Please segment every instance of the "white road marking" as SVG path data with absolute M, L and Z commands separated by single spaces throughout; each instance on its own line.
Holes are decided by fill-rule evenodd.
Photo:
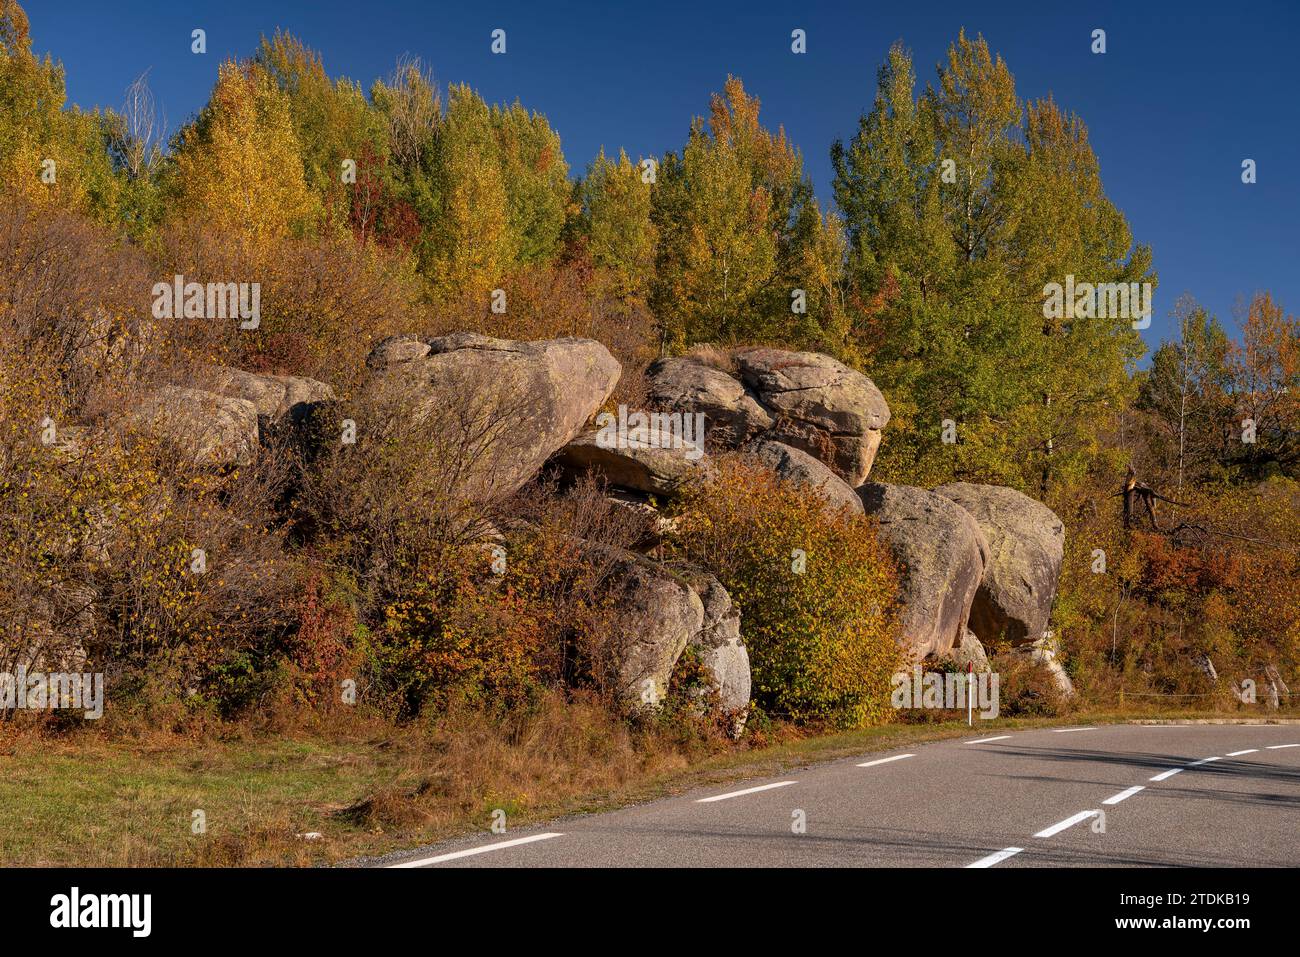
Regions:
M 895 761 L 915 756 L 915 754 L 910 753 L 906 753 L 858 764 L 857 767 L 863 768 L 870 767 Z
M 1267 746 L 1267 749 L 1273 750 L 1289 748 L 1300 747 L 1300 744 L 1284 744 L 1282 745 Z
M 416 868 L 485 853 L 506 848 L 559 837 L 564 834 L 556 832 L 543 833 L 449 853 L 413 861 L 389 865 L 390 868 L 397 869 Z
M 1094 809 L 1080 812 L 1035 834 L 1035 838 L 1049 838 L 1074 825 L 1097 815 L 1102 812 Z
M 1138 785 L 1129 788 L 1101 802 L 1106 805 L 1114 805 L 1119 803 L 1144 789 L 1144 786 Z
M 793 780 L 789 780 L 770 784 L 758 786 L 714 796 L 698 799 L 695 803 L 705 803 L 714 802 L 795 784 L 798 782 Z
M 1006 739 L 1011 737 L 1011 735 L 1003 735 L 999 736 L 989 737 L 984 738 L 969 740 L 963 743 L 970 744 L 979 744 Z
M 1150 781 L 1155 782 L 1163 781 L 1188 768 L 1193 768 L 1221 760 L 1220 756 L 1215 756 L 1194 761 L 1189 763 L 1183 767 L 1165 771 L 1149 779 Z
M 1079 731 L 1097 730 L 1095 727 L 1080 727 L 1076 728 L 1051 729 L 1053 733 L 1065 733 Z
M 1257 753 L 1259 749 L 1247 749 L 1229 753 L 1227 756 L 1239 756 L 1252 753 Z
M 978 860 L 968 865 L 966 869 L 989 868 L 1023 851 L 1023 848 L 1013 847 L 1008 847 Z

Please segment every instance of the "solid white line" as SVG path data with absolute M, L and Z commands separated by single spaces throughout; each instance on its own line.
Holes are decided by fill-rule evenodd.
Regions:
M 1095 727 L 1080 727 L 1076 728 L 1051 729 L 1053 733 L 1065 733 L 1079 731 L 1097 730 Z
M 429 865 L 485 853 L 506 848 L 559 837 L 564 835 L 555 831 L 503 841 L 492 844 L 408 862 L 388 866 L 395 869 L 417 868 Z
M 1267 749 L 1273 750 L 1289 748 L 1300 747 L 1300 744 L 1282 744 L 1284 745 L 1267 746 Z
M 1119 803 L 1144 789 L 1144 786 L 1137 785 L 1129 788 L 1101 802 L 1106 805 L 1114 805 Z
M 1023 848 L 1013 847 L 1008 847 L 978 860 L 966 866 L 967 869 L 988 868 L 993 866 L 1023 851 Z
M 970 744 L 979 744 L 1006 739 L 1011 737 L 1011 735 L 1000 735 L 1002 736 L 987 737 L 985 738 L 969 740 L 963 743 Z
M 859 764 L 856 766 L 862 768 L 870 767 L 895 761 L 915 756 L 915 754 L 910 753 L 906 753 Z
M 1086 820 L 1099 814 L 1099 810 L 1094 809 L 1080 812 L 1035 834 L 1034 837 L 1039 838 L 1049 838 L 1081 821 Z
M 1150 778 L 1149 781 L 1156 782 L 1163 781 L 1177 774 L 1182 772 L 1183 768 L 1177 768 L 1168 770 Z
M 1259 749 L 1247 749 L 1229 753 L 1227 756 L 1239 756 L 1252 753 L 1257 753 Z
M 698 799 L 695 803 L 705 803 L 714 802 L 749 794 L 786 786 L 798 783 L 793 780 L 789 780 L 770 784 L 758 786 L 714 796 Z

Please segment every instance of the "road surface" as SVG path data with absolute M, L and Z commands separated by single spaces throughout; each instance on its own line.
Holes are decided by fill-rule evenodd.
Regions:
M 996 867 L 1159 866 L 1300 867 L 1300 725 L 1111 725 L 1107 726 L 991 732 L 809 766 L 778 777 L 737 781 L 611 812 L 566 818 L 546 825 L 485 834 L 381 859 L 387 867 Z

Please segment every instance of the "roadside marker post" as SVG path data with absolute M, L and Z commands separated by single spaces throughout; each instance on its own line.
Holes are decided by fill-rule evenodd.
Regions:
M 973 727 L 973 699 L 972 697 L 974 689 L 973 684 L 973 662 L 968 661 L 968 687 L 967 691 L 968 707 L 968 726 Z

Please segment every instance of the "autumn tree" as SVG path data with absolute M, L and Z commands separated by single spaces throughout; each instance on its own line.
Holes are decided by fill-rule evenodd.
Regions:
M 66 93 L 64 69 L 49 58 L 40 59 L 32 52 L 27 15 L 15 0 L 0 0 L 0 180 L 6 192 L 12 191 L 37 204 L 53 204 L 110 220 L 115 214 L 119 188 L 106 147 L 109 118 L 99 113 L 85 113 L 75 106 L 65 110 Z
M 604 271 L 607 289 L 620 300 L 645 301 L 653 275 L 658 231 L 651 221 L 651 186 L 646 168 L 633 165 L 624 151 L 620 150 L 617 160 L 606 157 L 603 147 L 590 165 L 577 190 L 580 209 L 577 229 L 595 266 Z
M 439 199 L 438 217 L 430 224 L 429 274 L 437 286 L 446 293 L 470 295 L 489 291 L 510 267 L 515 247 L 510 234 L 510 216 L 498 151 L 498 142 L 490 108 L 466 85 L 451 86 L 446 114 L 438 128 L 433 150 L 433 178 Z
M 331 227 L 342 228 L 360 219 L 364 236 L 383 205 L 392 201 L 387 172 L 388 132 L 383 116 L 370 105 L 360 85 L 345 78 L 331 81 L 318 54 L 287 33 L 277 31 L 271 39 L 263 38 L 253 62 L 273 80 L 285 98 L 300 151 L 305 180 Z M 365 177 L 357 169 L 365 164 Z M 350 164 L 345 177 L 345 162 Z
M 795 310 L 796 290 L 807 290 L 808 244 L 821 240 L 823 258 L 830 254 L 819 215 L 815 224 L 811 182 L 802 170 L 802 158 L 780 129 L 774 134 L 759 124 L 759 101 L 745 91 L 741 80 L 729 76 L 722 93 L 712 98 L 709 120 L 695 119 L 682 154 L 667 153 L 657 172 L 652 211 L 659 241 L 651 303 L 660 325 L 663 348 L 680 349 L 693 342 L 749 339 L 800 340 L 815 317 Z M 829 298 L 816 301 L 829 309 Z M 820 264 L 835 269 L 828 260 Z
M 848 284 L 859 303 L 855 332 L 869 354 L 869 371 L 890 396 L 897 415 L 882 465 L 917 480 L 941 480 L 954 476 L 1005 482 L 1045 494 L 1057 479 L 1080 475 L 1096 446 L 1098 430 L 1131 396 L 1129 372 L 1142 348 L 1130 315 L 1071 321 L 1045 319 L 1044 286 L 1072 274 L 1089 283 L 1152 282 L 1149 249 L 1134 245 L 1125 219 L 1106 198 L 1084 124 L 1048 100 L 1024 106 L 1017 97 L 1009 67 L 980 39 L 961 33 L 930 86 L 918 95 L 910 54 L 894 46 L 878 75 L 876 98 L 851 142 L 832 147 L 836 199 L 845 217 L 849 246 Z
M 1168 476 L 1173 487 L 1180 492 L 1186 483 L 1223 479 L 1231 422 L 1233 415 L 1229 364 L 1232 341 L 1217 319 L 1187 296 L 1174 309 L 1179 331 L 1176 339 L 1162 343 L 1154 352 L 1150 367 L 1142 376 L 1136 406 L 1149 425 L 1150 434 L 1142 445 L 1150 460 L 1141 464 L 1161 476 Z
M 1286 314 L 1267 291 L 1255 295 L 1250 301 L 1242 327 L 1241 341 L 1235 345 L 1228 357 L 1236 415 L 1231 427 L 1233 440 L 1230 445 L 1230 455 L 1245 478 L 1256 480 L 1275 472 L 1295 476 L 1300 462 L 1300 318 Z
M 209 230 L 246 238 L 258 246 L 312 228 L 320 209 L 308 190 L 300 143 L 294 129 L 287 98 L 270 73 L 254 64 L 240 64 L 230 61 L 220 67 L 218 81 L 210 99 L 195 122 L 185 128 L 179 136 L 170 182 L 173 198 L 171 208 L 174 219 L 199 221 Z
M 512 261 L 522 266 L 552 260 L 557 253 L 565 221 L 571 189 L 568 179 L 568 168 L 561 151 L 560 138 L 543 115 L 528 111 L 517 101 L 509 107 L 492 107 L 491 120 L 497 139 L 497 155 L 506 196 Z

